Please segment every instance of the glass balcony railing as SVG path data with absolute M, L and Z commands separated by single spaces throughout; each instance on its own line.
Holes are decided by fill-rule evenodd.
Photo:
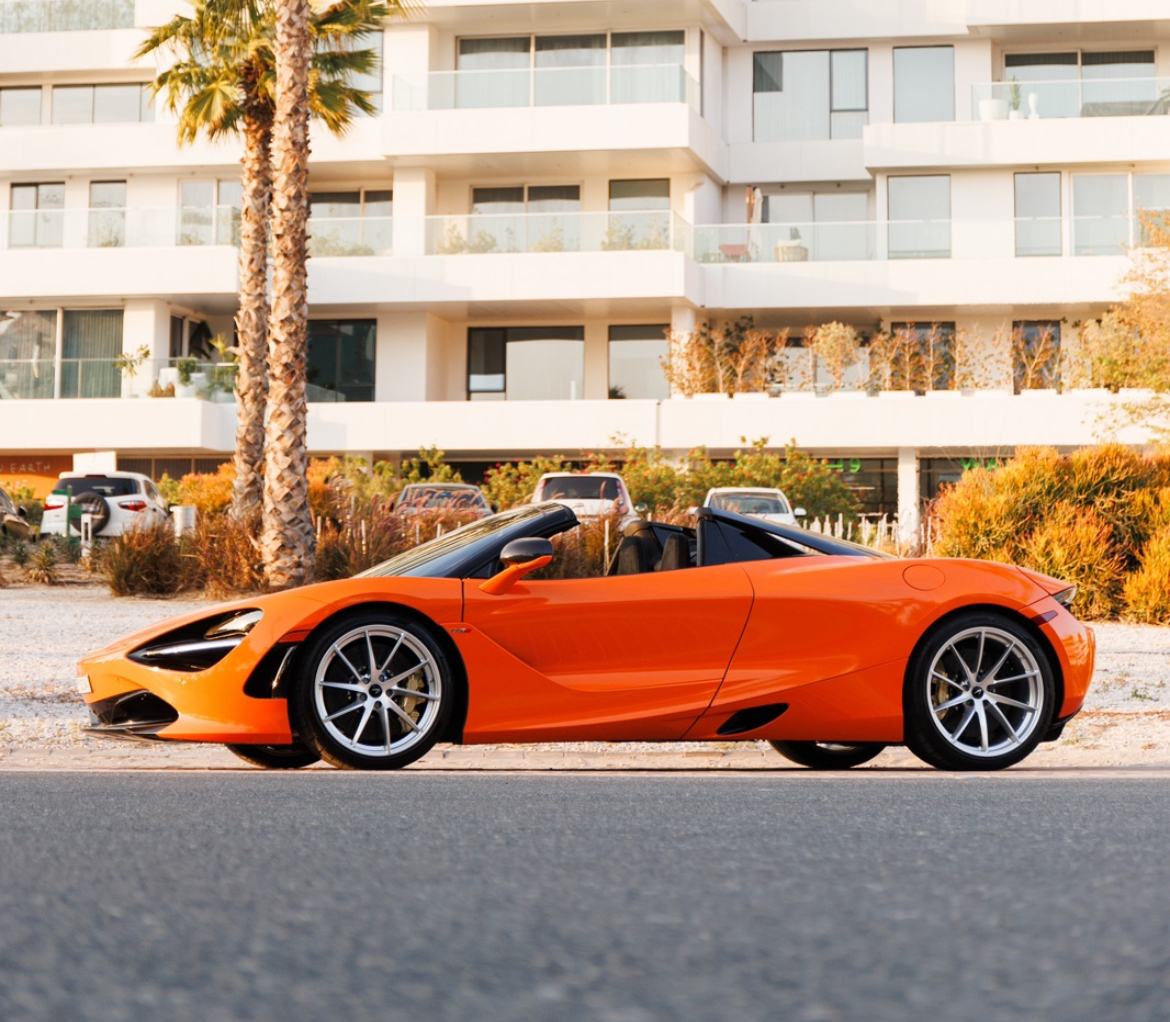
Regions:
M 694 256 L 700 262 L 790 262 L 868 260 L 877 259 L 877 225 L 873 221 L 833 223 L 766 223 L 750 225 L 699 226 L 694 228 Z
M 404 111 L 554 106 L 685 103 L 698 113 L 700 100 L 699 84 L 680 64 L 656 64 L 563 68 L 539 68 L 437 72 L 395 76 L 393 88 L 393 110 Z
M 1170 114 L 1170 78 L 1123 78 L 1119 79 L 1074 79 L 1066 81 L 1004 81 L 972 85 L 972 118 L 980 120 L 1078 118 L 1114 116 L 1149 116 Z
M 313 257 L 339 257 L 388 256 L 393 254 L 393 221 L 391 217 L 329 218 L 312 217 L 309 223 L 309 254 Z
M 0 34 L 76 31 L 134 28 L 135 0 L 0 0 Z
M 690 227 L 667 210 L 589 213 L 569 212 L 521 214 L 472 214 L 444 217 L 429 217 L 426 221 L 426 255 L 529 253 L 685 250 Z
M 195 397 L 215 401 L 233 402 L 237 365 L 229 363 L 213 363 L 192 358 L 148 360 L 117 358 L 0 359 L 0 400 L 121 398 L 126 397 Z
M 0 248 L 17 249 L 56 248 L 76 249 L 83 248 L 164 247 L 196 245 L 235 245 L 239 239 L 239 211 L 232 207 L 172 207 L 168 208 L 127 208 L 12 210 L 0 216 Z

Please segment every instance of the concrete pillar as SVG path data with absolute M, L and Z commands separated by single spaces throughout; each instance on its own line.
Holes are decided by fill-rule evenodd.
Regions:
M 426 217 L 432 214 L 436 207 L 436 173 L 428 168 L 398 168 L 394 175 L 394 242 L 393 247 L 395 256 L 421 256 L 426 254 Z
M 589 400 L 606 400 L 609 393 L 608 325 L 605 321 L 590 320 L 585 323 L 584 356 L 584 387 L 583 398 Z
M 920 506 L 919 449 L 910 447 L 899 447 L 898 452 L 897 475 L 898 530 L 900 543 L 912 547 L 916 542 L 921 519 Z

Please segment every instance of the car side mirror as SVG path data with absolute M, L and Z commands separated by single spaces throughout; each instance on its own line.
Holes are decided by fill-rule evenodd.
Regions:
M 544 538 L 526 538 L 512 541 L 505 546 L 500 555 L 500 560 L 505 566 L 501 571 L 480 585 L 479 589 L 489 595 L 501 595 L 511 590 L 513 586 L 529 573 L 551 563 L 554 553 L 554 549 L 550 541 Z
M 492 513 L 499 513 L 500 509 L 499 503 L 495 501 L 491 501 L 489 505 Z
M 796 507 L 793 512 L 795 517 L 799 518 L 808 516 L 806 510 L 802 507 Z
M 649 509 L 648 505 L 644 502 L 640 502 L 634 506 L 634 511 L 640 515 L 643 515 L 647 513 Z
M 27 519 L 28 513 L 27 509 L 23 506 L 19 506 L 16 510 L 19 517 Z

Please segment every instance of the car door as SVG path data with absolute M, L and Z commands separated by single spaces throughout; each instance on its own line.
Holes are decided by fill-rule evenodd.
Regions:
M 487 595 L 474 580 L 464 581 L 466 634 L 460 643 L 471 675 L 471 697 L 465 735 L 467 741 L 595 740 L 651 740 L 679 738 L 709 704 L 724 676 L 753 604 L 751 586 L 741 565 L 730 565 L 598 578 L 522 582 L 503 595 Z

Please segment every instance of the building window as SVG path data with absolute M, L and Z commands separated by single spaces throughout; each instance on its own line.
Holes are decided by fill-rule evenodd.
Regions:
M 469 249 L 473 251 L 522 252 L 576 251 L 580 249 L 580 187 L 576 185 L 473 187 L 468 239 L 442 238 L 440 243 L 448 252 Z M 465 242 L 461 248 L 457 240 Z
M 686 100 L 686 78 L 682 70 L 685 36 L 682 31 L 614 32 L 611 37 L 611 62 L 610 101 L 614 103 L 639 103 L 680 102 Z
M 890 259 L 917 258 L 949 258 L 951 253 L 950 197 L 950 175 L 915 177 L 892 177 L 888 179 L 889 215 L 888 251 Z
M 1153 50 L 1132 51 L 1011 53 L 1004 54 L 1004 78 L 1010 89 L 1018 88 L 1021 109 L 1042 118 L 1099 116 L 1125 116 L 1167 112 L 1164 103 L 1158 107 L 1162 84 L 1155 77 L 1155 55 Z
M 307 400 L 333 402 L 370 402 L 375 400 L 376 320 L 362 320 L 310 320 L 308 341 Z
M 10 195 L 9 234 L 9 248 L 46 248 L 61 247 L 63 243 L 64 211 L 64 182 L 34 184 L 12 184 Z
M 178 245 L 239 245 L 240 210 L 242 203 L 242 185 L 239 179 L 184 181 L 180 182 L 178 237 Z
M 946 390 L 951 388 L 955 372 L 955 346 L 956 324 L 952 322 L 921 324 L 910 322 L 891 322 L 891 332 L 895 341 L 895 355 L 890 360 L 890 378 L 886 385 L 889 390 L 912 390 L 923 393 L 929 390 Z
M 1148 221 L 1152 220 L 1160 230 L 1166 231 L 1168 225 L 1165 211 L 1170 210 L 1170 174 L 1134 174 L 1133 179 L 1133 207 L 1135 216 L 1136 244 L 1147 245 L 1150 241 Z
M 64 314 L 60 396 L 64 398 L 107 398 L 121 396 L 121 373 L 115 362 L 123 350 L 123 310 L 66 310 Z
M 1018 393 L 1023 390 L 1055 388 L 1060 384 L 1060 362 L 1061 324 L 1055 321 L 1017 321 L 1013 323 L 1012 344 L 1014 389 Z
M 535 37 L 534 105 L 569 105 L 600 104 L 606 102 L 606 78 L 607 42 L 605 33 L 585 35 Z
M 510 328 L 470 328 L 468 334 L 468 394 L 470 400 L 574 400 L 582 398 L 584 371 L 584 331 L 582 327 L 514 327 Z
M 38 87 L 24 88 L 0 88 L 0 127 L 37 125 L 41 124 L 42 104 L 42 89 Z
M 0 310 L 0 400 L 53 398 L 55 389 L 55 363 L 57 343 L 57 311 Z
M 1060 191 L 1061 175 L 1057 173 L 1018 173 L 1014 175 L 1015 193 L 1015 255 L 1020 256 L 1058 256 L 1062 254 L 1061 198 Z
M 894 119 L 897 123 L 954 121 L 955 116 L 954 49 L 950 46 L 933 47 L 894 47 Z
M 90 193 L 87 243 L 89 247 L 123 247 L 126 243 L 126 181 L 110 181 L 106 182 L 90 182 Z
M 136 84 L 53 86 L 51 94 L 51 122 L 55 125 L 153 122 L 153 108 L 151 104 L 151 92 L 148 86 Z
M 754 140 L 763 142 L 835 139 L 859 139 L 868 120 L 867 50 L 836 50 L 756 53 L 754 60 L 753 93 Z
M 186 322 L 183 317 L 171 315 L 170 319 L 169 340 L 169 355 L 171 359 L 177 359 L 185 356 Z
M 671 243 L 670 200 L 670 183 L 668 179 L 648 179 L 644 180 L 615 180 L 609 182 L 609 203 L 610 215 L 602 248 L 607 251 L 638 249 L 667 249 Z
M 864 260 L 875 258 L 873 226 L 869 219 L 869 197 L 865 192 L 831 192 L 781 193 L 764 196 L 763 219 L 765 223 L 777 225 L 767 236 L 775 239 L 777 261 L 819 261 Z
M 351 191 L 317 192 L 310 195 L 310 255 L 316 257 L 341 256 L 383 256 L 392 254 L 393 240 L 393 195 L 391 190 L 360 189 Z
M 644 326 L 611 326 L 609 330 L 609 399 L 666 399 L 671 395 L 662 364 L 668 353 L 668 343 L 665 338 L 667 323 Z
M 1073 175 L 1072 180 L 1072 250 L 1074 255 L 1101 255 L 1124 254 L 1129 244 L 1129 193 L 1128 174 L 1106 174 L 1102 175 Z

